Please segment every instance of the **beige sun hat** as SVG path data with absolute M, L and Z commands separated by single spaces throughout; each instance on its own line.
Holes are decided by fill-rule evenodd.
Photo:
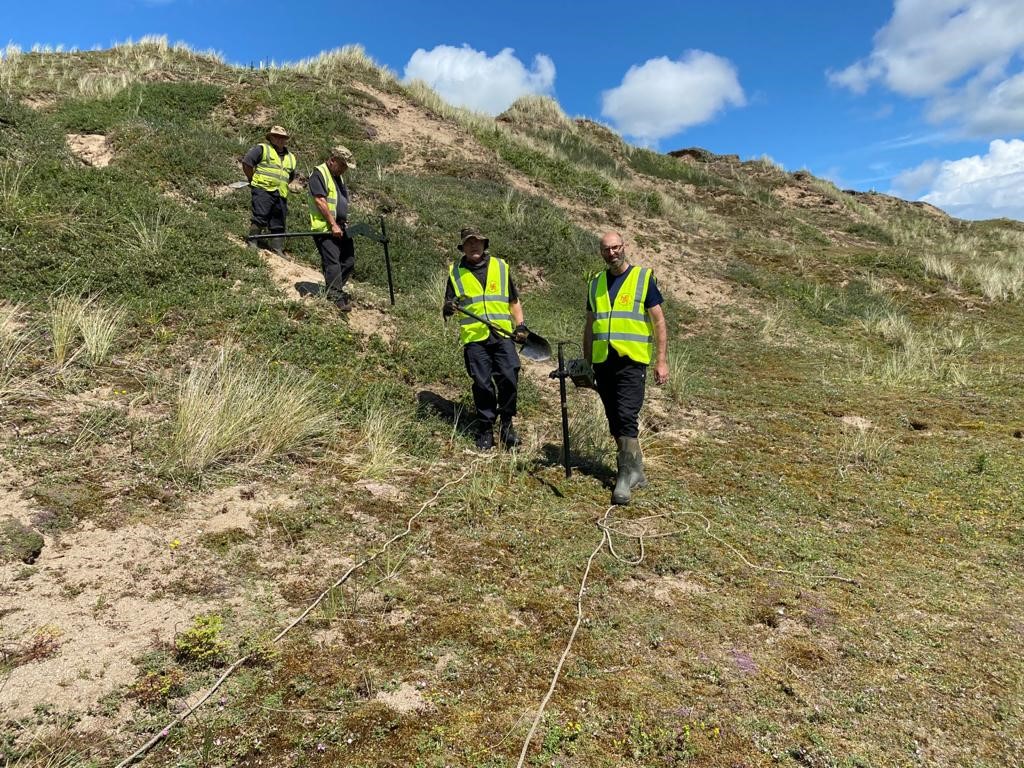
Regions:
M 356 165 L 353 153 L 347 148 L 341 145 L 338 145 L 332 148 L 331 153 L 332 158 L 341 160 L 351 169 L 355 169 Z
M 289 136 L 288 132 L 282 126 L 278 125 L 274 125 L 266 134 L 267 138 L 271 136 L 279 136 L 287 139 Z

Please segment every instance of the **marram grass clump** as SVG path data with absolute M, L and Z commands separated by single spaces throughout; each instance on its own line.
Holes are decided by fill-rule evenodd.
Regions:
M 175 464 L 188 470 L 200 471 L 218 463 L 235 462 L 253 464 L 308 448 L 331 429 L 334 420 L 326 410 L 312 379 L 290 370 L 271 370 L 246 361 L 238 353 L 226 348 L 212 360 L 198 363 L 180 383 L 170 453 Z

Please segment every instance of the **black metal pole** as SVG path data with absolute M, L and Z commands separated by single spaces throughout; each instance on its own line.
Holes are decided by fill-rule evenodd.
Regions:
M 263 233 L 265 234 L 248 235 L 244 238 L 248 241 L 280 237 L 281 238 L 288 238 L 312 236 L 316 235 L 329 234 L 324 232 L 308 231 L 301 232 Z
M 563 443 L 563 458 L 566 478 L 571 477 L 572 473 L 567 399 L 566 380 L 567 375 L 565 370 L 563 349 L 565 342 L 558 342 L 558 371 Z
M 389 292 L 391 306 L 395 306 L 395 299 L 391 263 L 388 246 L 388 240 L 386 232 L 384 217 L 380 216 L 381 240 L 383 246 Z

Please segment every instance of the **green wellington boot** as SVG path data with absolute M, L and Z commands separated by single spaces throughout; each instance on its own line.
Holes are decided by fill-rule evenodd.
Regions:
M 618 505 L 626 505 L 630 502 L 632 489 L 646 487 L 647 481 L 643 467 L 643 458 L 639 443 L 637 438 L 622 437 L 617 439 L 618 450 L 617 457 L 617 477 L 615 486 L 612 496 L 612 503 Z

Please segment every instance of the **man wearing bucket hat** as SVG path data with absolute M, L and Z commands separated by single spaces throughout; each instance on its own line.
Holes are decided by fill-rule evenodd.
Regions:
M 265 229 L 272 233 L 286 232 L 288 183 L 294 179 L 296 164 L 295 156 L 285 146 L 289 135 L 283 127 L 275 124 L 266 135 L 267 142 L 258 144 L 251 148 L 242 159 L 242 167 L 252 191 L 252 211 L 250 235 L 261 234 Z M 283 238 L 272 238 L 270 244 L 273 251 L 279 255 L 283 255 Z M 255 247 L 255 241 L 250 241 L 251 246 Z
M 461 230 L 457 249 L 463 253 L 462 258 L 451 265 L 446 289 L 443 313 L 446 320 L 462 308 L 485 319 L 512 335 L 512 339 L 499 336 L 482 323 L 460 312 L 459 338 L 463 348 L 466 369 L 472 381 L 472 392 L 477 415 L 476 447 L 482 451 L 494 448 L 493 426 L 500 416 L 500 441 L 505 448 L 512 449 L 521 444 L 513 425 L 513 418 L 516 414 L 520 361 L 514 341 L 522 343 L 528 335 L 518 294 L 505 261 L 488 253 L 489 241 L 476 227 L 466 227 Z
M 600 239 L 600 253 L 608 267 L 593 276 L 589 284 L 586 321 L 583 344 L 585 357 L 592 363 L 597 387 L 613 437 L 617 444 L 617 478 L 612 497 L 612 504 L 629 504 L 633 488 L 643 487 L 647 484 L 638 437 L 638 417 L 644 399 L 647 369 L 653 361 L 655 383 L 662 386 L 670 377 L 667 361 L 667 325 L 662 307 L 663 299 L 651 270 L 630 264 L 622 237 L 617 232 L 608 232 Z
M 326 285 L 327 298 L 343 313 L 352 309 L 348 295 L 342 290 L 354 270 L 355 258 L 354 242 L 346 231 L 350 195 L 343 178 L 344 171 L 356 167 L 352 152 L 345 147 L 340 145 L 333 148 L 328 159 L 314 170 L 307 183 L 307 198 L 310 220 L 310 230 L 319 234 L 314 235 L 314 242 L 319 252 Z

